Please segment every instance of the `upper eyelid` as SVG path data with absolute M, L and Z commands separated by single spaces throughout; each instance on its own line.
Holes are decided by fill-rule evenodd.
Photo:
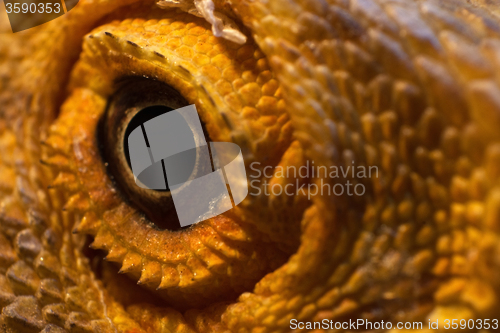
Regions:
M 84 40 L 83 55 L 80 60 L 91 62 L 97 74 L 111 81 L 102 89 L 108 92 L 103 96 L 109 98 L 127 75 L 146 76 L 151 79 L 161 81 L 171 86 L 182 94 L 192 104 L 196 104 L 203 120 L 207 123 L 208 129 L 216 129 L 215 141 L 233 141 L 258 158 L 259 154 L 255 155 L 257 147 L 251 142 L 265 138 L 266 132 L 275 127 L 281 128 L 287 111 L 280 92 L 279 83 L 271 70 L 265 57 L 252 39 L 242 46 L 214 37 L 209 29 L 202 25 L 195 29 L 196 36 L 183 31 L 186 36 L 180 37 L 177 29 L 187 22 L 171 23 L 177 19 L 166 20 L 144 21 L 148 32 L 118 23 L 105 24 L 90 33 Z M 190 46 L 181 44 L 180 40 L 188 37 Z

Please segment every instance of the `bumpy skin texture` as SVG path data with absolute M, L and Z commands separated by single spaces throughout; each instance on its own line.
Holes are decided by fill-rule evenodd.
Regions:
M 0 274 L 0 332 L 215 332 L 265 332 L 288 331 L 292 317 L 301 321 L 367 318 L 372 321 L 423 321 L 441 319 L 498 318 L 500 305 L 500 33 L 499 4 L 494 1 L 285 0 L 265 1 L 216 1 L 216 7 L 236 20 L 250 40 L 242 46 L 212 36 L 209 24 L 180 10 L 159 10 L 152 1 L 80 1 L 77 7 L 59 19 L 21 33 L 11 34 L 2 11 L 0 25 Z M 121 77 L 145 77 L 168 83 L 198 108 L 212 141 L 233 141 L 242 147 L 246 164 L 259 160 L 262 166 L 302 166 L 308 159 L 325 166 L 354 164 L 379 167 L 379 177 L 349 180 L 365 183 L 365 196 L 294 196 L 251 196 L 233 211 L 180 232 L 156 231 L 112 181 L 99 147 L 98 124 Z M 102 249 L 115 266 L 87 255 L 87 234 L 94 238 L 93 248 Z M 339 179 L 307 179 L 319 184 Z M 276 177 L 271 182 L 284 184 L 290 180 Z M 132 285 L 139 280 L 146 293 Z

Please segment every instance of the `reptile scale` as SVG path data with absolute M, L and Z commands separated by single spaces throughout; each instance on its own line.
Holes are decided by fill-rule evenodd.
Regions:
M 81 0 L 73 10 L 51 22 L 12 34 L 3 4 L 0 11 L 0 332 L 172 332 L 291 332 L 291 319 L 300 322 L 367 320 L 374 322 L 423 322 L 423 331 L 429 331 L 428 322 L 439 320 L 442 332 L 445 319 L 499 319 L 500 307 L 500 1 L 494 0 L 225 0 L 207 1 Z M 342 179 L 310 174 L 299 181 L 274 174 L 259 189 L 290 185 L 297 195 L 250 195 L 240 205 L 224 214 L 176 231 L 155 215 L 163 196 L 136 188 L 123 156 L 123 145 L 115 139 L 141 105 L 159 104 L 174 108 L 178 103 L 195 104 L 210 140 L 238 143 L 247 167 L 258 161 L 258 171 L 295 167 L 377 166 L 378 177 Z M 345 184 L 346 179 L 364 186 L 366 193 L 359 195 L 315 195 L 313 185 Z M 223 18 L 226 30 L 191 8 L 202 3 Z M 477 327 L 469 331 L 495 331 Z M 332 331 L 352 330 L 332 327 Z

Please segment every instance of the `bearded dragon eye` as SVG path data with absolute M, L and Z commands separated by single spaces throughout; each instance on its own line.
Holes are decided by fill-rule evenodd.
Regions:
M 176 90 L 162 82 L 139 78 L 132 78 L 120 83 L 120 87 L 110 100 L 109 106 L 101 124 L 100 138 L 103 154 L 107 162 L 110 175 L 115 181 L 117 186 L 130 201 L 146 214 L 150 221 L 160 230 L 177 230 L 181 228 L 175 209 L 163 159 L 157 162 L 153 161 L 147 133 L 144 126 L 145 123 L 171 111 L 189 104 Z M 197 178 L 201 174 L 207 173 L 206 164 L 199 162 L 204 152 L 199 149 L 193 149 L 182 153 L 182 182 Z M 187 121 L 178 114 L 171 114 L 177 116 L 175 128 L 169 130 L 175 133 L 169 133 L 168 138 L 173 138 L 194 147 L 197 136 L 196 132 L 191 129 Z M 138 163 L 152 163 L 141 174 L 134 174 L 131 159 L 132 150 L 140 159 Z M 138 147 L 130 144 L 131 135 L 134 131 L 144 139 L 145 146 Z M 208 136 L 204 130 L 205 142 Z M 164 144 L 172 144 L 171 141 Z
M 301 167 L 304 163 L 302 147 L 297 143 L 292 144 L 293 130 L 279 83 L 262 52 L 251 39 L 244 46 L 216 38 L 204 20 L 189 16 L 180 16 L 178 11 L 160 12 L 147 25 L 147 30 L 138 30 L 116 21 L 98 27 L 85 36 L 80 57 L 72 70 L 68 95 L 54 124 L 50 126 L 42 153 L 42 161 L 55 176 L 50 186 L 52 193 L 64 195 L 60 209 L 73 218 L 68 224 L 74 234 L 92 237 L 91 248 L 104 251 L 107 261 L 118 264 L 110 270 L 122 273 L 178 309 L 201 308 L 217 302 L 235 300 L 244 293 L 253 290 L 260 279 L 284 264 L 300 243 L 300 221 L 309 204 L 307 197 L 250 195 L 237 205 L 222 213 L 202 220 L 179 232 L 180 223 L 186 215 L 198 217 L 214 207 L 213 202 L 188 195 L 193 188 L 202 196 L 216 188 L 209 179 L 216 171 L 209 154 L 200 155 L 199 147 L 211 148 L 208 142 L 221 142 L 239 146 L 245 167 L 260 171 L 264 168 L 291 165 Z M 168 183 L 171 170 L 167 158 L 195 148 L 181 183 Z M 164 187 L 148 186 L 148 177 L 141 174 L 161 160 L 165 161 Z M 136 146 L 130 146 L 132 136 L 140 139 L 141 154 L 146 163 L 143 169 L 134 168 Z M 155 148 L 190 140 L 197 144 L 183 147 L 172 154 L 166 150 L 156 155 Z M 293 192 L 308 181 L 275 178 L 275 182 Z M 188 38 L 181 38 L 186 47 L 176 47 L 180 25 L 191 31 Z M 170 117 L 179 113 L 186 121 L 171 129 Z M 252 183 L 259 190 L 265 190 L 268 184 L 265 178 L 260 184 Z M 121 290 L 114 297 L 128 305 Z M 191 180 L 203 179 L 202 186 L 192 186 Z M 155 125 L 162 134 L 159 138 L 151 126 Z M 203 170 L 197 162 L 204 161 Z M 136 17 L 135 9 L 130 9 L 132 15 Z M 219 181 L 220 188 L 227 184 Z

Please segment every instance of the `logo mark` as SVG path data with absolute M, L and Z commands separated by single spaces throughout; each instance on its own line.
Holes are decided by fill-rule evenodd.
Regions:
M 207 144 L 201 123 L 195 105 L 190 105 L 185 107 L 164 113 L 145 122 L 131 131 L 125 139 L 127 143 L 131 166 L 136 185 L 142 188 L 154 190 L 170 190 L 181 227 L 185 227 L 221 214 L 242 202 L 248 194 L 248 186 L 244 162 L 239 146 L 233 143 L 223 142 L 211 142 Z

